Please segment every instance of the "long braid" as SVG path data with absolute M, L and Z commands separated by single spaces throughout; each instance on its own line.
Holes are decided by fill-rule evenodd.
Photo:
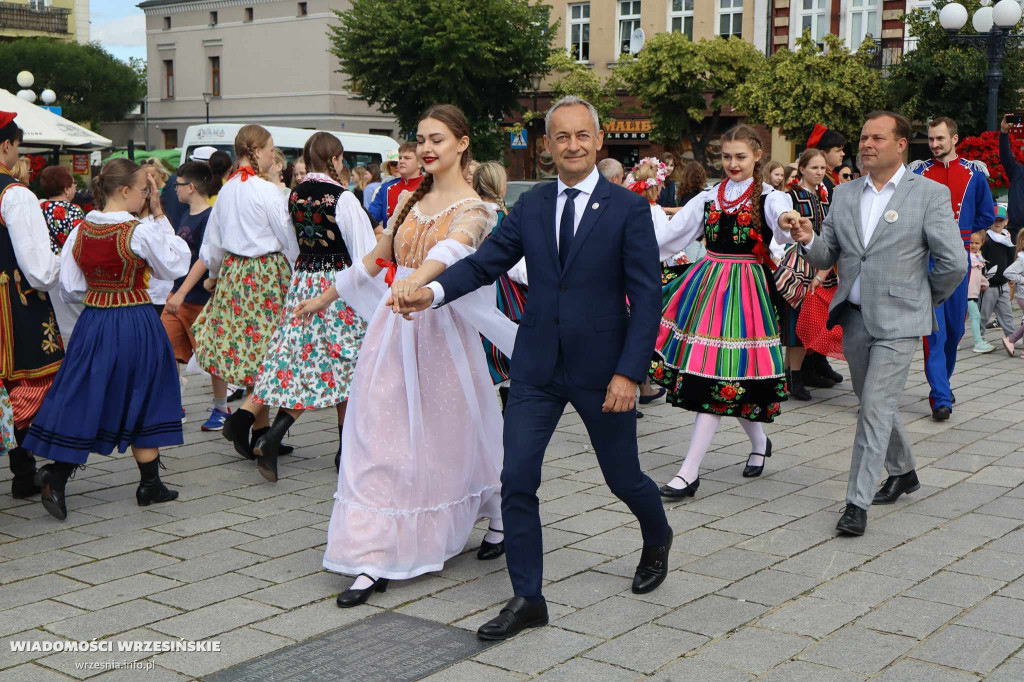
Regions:
M 249 160 L 250 165 L 256 175 L 262 177 L 260 166 L 257 157 L 256 152 L 253 146 L 249 145 L 246 150 L 246 154 Z
M 402 209 L 397 215 L 394 222 L 395 228 L 392 235 L 392 261 L 397 263 L 396 257 L 397 235 L 399 229 L 404 222 L 414 205 L 424 196 L 429 192 L 433 185 L 434 181 L 433 175 L 428 173 L 424 175 L 423 179 L 418 187 L 409 198 L 404 205 Z
M 762 161 L 759 160 L 755 162 L 752 178 L 753 179 L 752 210 L 752 222 L 755 229 L 759 235 L 762 234 L 762 215 L 761 208 L 763 204 L 762 196 L 763 192 L 762 167 Z
M 332 163 L 328 163 L 326 169 L 328 176 L 332 178 L 336 182 L 343 187 L 345 186 L 338 174 Z

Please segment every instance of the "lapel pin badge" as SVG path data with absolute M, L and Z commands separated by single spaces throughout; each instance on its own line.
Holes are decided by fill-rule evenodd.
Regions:
M 595 202 L 596 203 L 593 203 L 591 207 L 593 210 L 597 210 L 599 207 L 599 203 Z
M 884 215 L 884 220 L 888 223 L 892 224 L 898 220 L 899 216 L 898 212 L 894 210 L 888 210 Z

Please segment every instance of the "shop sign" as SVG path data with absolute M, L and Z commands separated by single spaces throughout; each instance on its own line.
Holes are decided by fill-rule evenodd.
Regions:
M 612 119 L 605 123 L 604 128 L 606 140 L 615 141 L 628 141 L 645 142 L 649 141 L 652 126 L 649 119 Z

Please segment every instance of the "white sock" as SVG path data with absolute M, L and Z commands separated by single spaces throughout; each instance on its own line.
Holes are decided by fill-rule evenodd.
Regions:
M 492 544 L 496 544 L 504 540 L 503 525 L 501 519 L 489 519 L 488 530 L 484 537 L 484 541 Z
M 225 398 L 214 398 L 213 405 L 214 403 L 214 408 L 219 410 L 224 413 L 228 412 L 226 396 Z
M 751 443 L 751 453 L 758 453 L 762 455 L 765 453 L 767 445 L 767 437 L 764 431 L 762 423 L 758 422 L 754 422 L 740 418 L 736 418 L 746 433 Z M 763 466 L 765 457 L 752 454 L 748 459 L 747 465 L 755 466 Z
M 374 584 L 374 580 L 370 578 L 365 575 L 359 575 L 350 587 L 349 589 L 358 590 L 362 590 L 368 588 Z
M 692 483 L 698 478 L 700 465 L 707 451 L 716 432 L 721 420 L 720 416 L 703 413 L 698 413 L 696 417 L 686 456 L 677 476 L 670 481 L 668 485 L 673 488 L 682 489 L 688 484 Z M 685 482 L 681 481 L 681 477 Z

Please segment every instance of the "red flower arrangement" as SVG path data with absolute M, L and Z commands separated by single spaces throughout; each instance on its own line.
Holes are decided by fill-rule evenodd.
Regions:
M 1003 166 L 999 161 L 999 134 L 995 131 L 986 131 L 980 135 L 966 138 L 959 142 L 957 150 L 962 157 L 969 160 L 979 160 L 986 164 L 989 172 L 989 184 L 992 189 L 1008 187 L 1008 179 Z M 1011 151 L 1014 157 L 1019 163 L 1024 163 L 1024 139 L 1009 135 Z

